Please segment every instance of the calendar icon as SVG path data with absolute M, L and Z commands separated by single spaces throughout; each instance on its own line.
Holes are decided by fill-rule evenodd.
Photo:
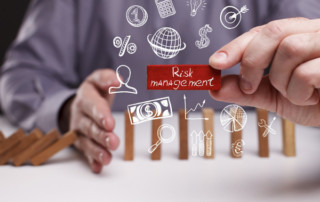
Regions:
M 157 8 L 161 18 L 166 18 L 175 14 L 176 14 L 176 11 L 174 6 L 172 0 L 155 0 L 155 2 L 157 6 Z

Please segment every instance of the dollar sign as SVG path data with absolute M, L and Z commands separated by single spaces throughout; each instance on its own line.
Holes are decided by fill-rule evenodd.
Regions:
M 208 47 L 210 43 L 210 40 L 207 35 L 209 31 L 210 32 L 214 31 L 213 30 L 210 26 L 211 25 L 207 24 L 199 30 L 199 34 L 201 38 L 201 39 L 196 41 L 195 44 L 199 49 L 202 49 Z
M 145 112 L 147 113 L 147 117 L 151 117 L 153 114 L 153 113 L 150 108 L 150 105 L 147 105 L 145 108 Z

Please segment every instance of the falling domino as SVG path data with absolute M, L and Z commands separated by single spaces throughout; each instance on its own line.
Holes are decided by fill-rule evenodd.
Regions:
M 25 134 L 23 130 L 21 129 L 18 130 L 12 135 L 8 138 L 0 143 L 0 155 L 2 154 L 11 148 L 15 146 L 20 142 L 23 137 L 25 137 Z
M 259 156 L 262 157 L 269 157 L 269 135 L 268 135 L 264 137 L 264 133 L 269 129 L 262 127 L 258 126 L 258 131 L 259 149 Z M 258 123 L 262 120 L 264 120 L 266 125 L 268 126 L 268 111 L 261 109 L 256 109 L 257 115 L 257 119 Z
M 282 120 L 282 125 L 283 143 L 283 154 L 286 156 L 291 157 L 296 156 L 295 138 L 295 124 L 290 121 L 283 119 Z
M 180 142 L 179 159 L 184 160 L 188 159 L 188 120 L 186 120 L 185 116 L 185 110 L 179 110 L 179 124 Z
M 240 131 L 235 131 L 231 133 L 231 147 L 230 151 L 232 159 L 233 158 L 241 158 L 242 156 L 243 147 L 242 136 L 242 130 L 238 130 Z M 239 152 L 240 153 L 236 155 L 234 151 L 237 144 L 239 144 L 240 143 L 242 145 L 237 152 Z M 241 116 L 237 119 L 241 124 L 242 122 L 242 117 Z M 237 111 L 233 113 L 235 113 L 236 114 L 232 114 L 235 118 L 238 111 Z M 231 128 L 232 131 L 232 124 L 230 124 Z
M 156 144 L 159 140 L 158 133 L 157 134 L 158 130 L 158 129 L 161 125 L 162 124 L 162 120 L 161 119 L 157 119 L 152 121 L 152 145 Z M 161 143 L 157 148 L 151 155 L 151 159 L 154 160 L 160 160 L 161 158 Z
M 202 110 L 203 116 L 203 118 L 205 118 L 209 119 L 207 120 L 204 119 L 203 122 L 204 134 L 206 134 L 206 137 L 204 137 L 204 145 L 205 143 L 204 149 L 205 147 L 204 157 L 208 159 L 214 158 L 214 110 L 209 108 L 206 108 Z
M 0 143 L 5 140 L 5 138 L 2 132 L 0 130 Z
M 15 157 L 18 154 L 22 152 L 31 145 L 43 136 L 42 132 L 38 129 L 34 129 L 28 136 L 23 137 L 19 143 L 15 146 L 8 150 L 0 156 L 0 165 L 6 164 L 10 159 Z
M 32 158 L 31 159 L 31 163 L 36 166 L 43 164 L 45 162 L 54 155 L 60 151 L 70 146 L 77 140 L 77 136 L 76 132 L 72 131 L 70 131 L 67 133 L 61 138 L 56 142 L 38 154 Z
M 131 124 L 128 112 L 127 111 L 124 113 L 125 117 L 125 147 L 124 160 L 127 161 L 132 161 L 134 158 L 134 126 Z
M 59 132 L 55 129 L 54 129 L 40 139 L 36 142 L 26 149 L 21 153 L 17 155 L 13 158 L 13 162 L 15 166 L 19 166 L 23 164 L 28 160 L 37 154 L 42 151 L 46 148 L 54 143 L 58 140 L 60 136 Z

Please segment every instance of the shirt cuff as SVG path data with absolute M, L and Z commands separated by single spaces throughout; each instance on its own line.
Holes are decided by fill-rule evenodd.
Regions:
M 44 132 L 46 133 L 51 130 L 56 128 L 57 130 L 58 128 L 58 123 L 59 113 L 60 109 L 66 100 L 68 99 L 76 93 L 76 89 L 65 89 L 49 96 L 44 99 L 41 106 L 40 107 L 36 116 L 36 121 L 35 125 Z

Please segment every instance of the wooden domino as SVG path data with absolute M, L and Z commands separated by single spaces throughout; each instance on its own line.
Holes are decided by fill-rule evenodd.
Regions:
M 59 139 L 60 135 L 61 134 L 57 131 L 59 130 L 54 129 L 44 136 L 37 141 L 32 145 L 26 149 L 21 153 L 17 155 L 13 158 L 13 162 L 15 166 L 19 166 L 23 164 L 40 152 L 44 150 L 46 148 L 54 143 Z
M 184 160 L 188 159 L 188 120 L 185 119 L 185 110 L 179 110 L 179 131 L 180 141 L 179 147 L 180 145 L 179 155 L 179 159 Z
M 286 156 L 291 157 L 296 156 L 295 136 L 295 124 L 288 120 L 282 119 L 282 127 L 283 145 L 283 154 Z
M 2 132 L 0 130 L 0 143 L 5 140 L 5 138 Z
M 265 135 L 268 129 L 263 127 L 258 126 L 258 139 L 259 145 L 258 143 L 259 149 L 259 156 L 262 157 L 269 157 L 269 137 L 268 133 L 265 137 Z M 263 122 L 268 126 L 268 111 L 261 109 L 256 109 L 257 115 L 257 121 L 258 123 L 262 121 Z
M 204 120 L 203 121 L 203 131 L 206 136 L 205 138 L 204 136 L 204 157 L 208 159 L 214 158 L 214 110 L 209 108 L 206 108 L 202 110 Z M 207 119 L 209 120 L 206 120 Z
M 38 129 L 34 129 L 28 136 L 23 137 L 19 143 L 15 146 L 0 155 L 0 165 L 6 164 L 10 159 L 14 157 L 18 154 L 22 152 L 31 145 L 43 136 L 42 132 Z
M 162 123 L 162 120 L 161 119 L 157 119 L 152 121 L 152 145 L 156 144 L 159 140 L 158 134 L 158 130 Z M 160 160 L 161 158 L 161 144 L 159 144 L 159 146 L 155 149 L 151 155 L 151 159 L 154 160 Z
M 242 156 L 243 145 L 242 138 L 242 130 L 238 130 L 240 131 L 233 131 L 231 134 L 231 146 L 230 153 L 232 158 L 241 158 Z M 242 123 L 242 118 L 240 115 L 239 118 L 236 114 L 239 112 L 237 111 L 231 111 L 233 117 L 237 117 L 239 122 Z M 230 124 L 231 128 L 231 132 L 232 130 L 232 124 Z
M 134 159 L 134 126 L 131 124 L 129 116 L 129 114 L 127 111 L 124 113 L 125 119 L 125 147 L 124 160 L 126 161 L 130 161 Z
M 23 130 L 21 129 L 18 130 L 12 135 L 8 138 L 0 143 L 0 155 L 2 154 L 19 143 L 24 136 L 25 138 L 25 134 Z
M 64 149 L 70 146 L 77 140 L 77 136 L 75 132 L 73 131 L 71 131 L 67 133 L 61 138 L 56 142 L 38 154 L 32 158 L 31 159 L 31 163 L 36 166 L 42 164 L 50 158 L 55 154 Z

